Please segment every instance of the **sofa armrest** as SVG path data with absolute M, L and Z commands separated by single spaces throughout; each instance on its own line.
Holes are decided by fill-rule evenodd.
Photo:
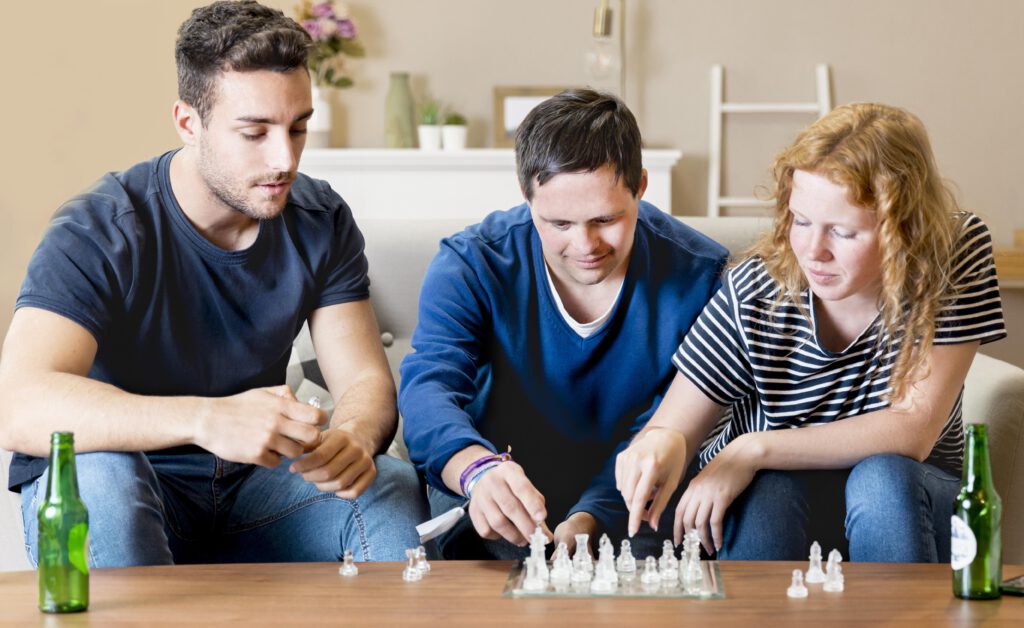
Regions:
M 980 353 L 975 358 L 966 379 L 963 407 L 964 422 L 986 423 L 989 430 L 990 452 L 995 483 L 1003 503 L 1002 531 L 1004 563 L 1024 564 L 1024 369 Z

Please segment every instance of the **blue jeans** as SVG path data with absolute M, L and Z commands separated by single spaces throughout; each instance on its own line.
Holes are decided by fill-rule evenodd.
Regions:
M 405 560 L 404 549 L 419 546 L 415 525 L 427 518 L 425 494 L 412 465 L 386 455 L 375 456 L 377 476 L 372 486 L 355 500 L 346 500 L 325 492 L 288 471 L 288 459 L 274 469 L 226 461 L 208 453 L 168 455 L 135 453 L 97 452 L 76 455 L 79 490 L 89 512 L 90 565 L 94 567 L 223 562 L 339 561 L 346 549 L 351 549 L 357 561 Z M 37 509 L 45 494 L 47 473 L 22 487 L 22 505 L 27 555 L 34 566 L 37 559 Z
M 870 562 L 948 562 L 950 558 L 950 520 L 953 500 L 959 489 L 959 479 L 932 465 L 896 455 L 886 454 L 866 458 L 848 471 L 761 471 L 728 510 L 724 522 L 723 546 L 717 557 L 721 559 L 771 560 L 807 560 L 810 543 L 818 539 L 825 555 L 835 546 L 850 560 Z M 845 527 L 845 540 L 837 534 Z

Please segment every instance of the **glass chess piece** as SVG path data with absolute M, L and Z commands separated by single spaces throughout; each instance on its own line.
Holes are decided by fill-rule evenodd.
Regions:
M 352 550 L 346 549 L 343 556 L 343 564 L 339 568 L 339 574 L 342 576 L 354 576 L 358 574 L 358 569 L 354 562 Z
M 808 597 L 808 590 L 804 583 L 803 572 L 796 568 L 792 573 L 792 580 L 790 585 L 787 590 L 787 596 L 791 598 L 804 598 Z
M 661 583 L 661 577 L 658 572 L 657 561 L 653 556 L 648 556 L 645 560 L 643 572 L 640 577 L 641 583 L 645 590 L 657 589 Z
M 425 546 L 421 545 L 415 549 L 416 564 L 416 568 L 424 575 L 431 571 L 431 564 L 426 560 Z
M 623 539 L 620 545 L 620 554 L 616 561 L 616 566 L 617 570 L 621 576 L 631 576 L 636 574 L 636 560 L 632 552 L 631 543 L 628 539 Z
M 825 580 L 825 574 L 822 568 L 822 559 L 821 548 L 818 542 L 814 541 L 811 545 L 809 559 L 809 566 L 806 573 L 805 581 L 808 583 L 823 583 Z
M 402 576 L 404 581 L 409 582 L 418 581 L 422 579 L 422 572 L 416 567 L 416 550 L 412 549 L 406 549 L 407 565 L 403 571 Z
M 538 566 L 538 558 L 531 556 L 525 559 L 526 572 L 523 584 L 524 590 L 537 592 L 542 591 L 546 588 L 546 580 L 540 577 Z
M 575 534 L 576 548 L 573 558 L 573 567 L 574 571 L 582 570 L 589 574 L 593 574 L 594 568 L 593 559 L 589 550 L 589 534 Z
M 692 530 L 684 536 L 683 544 L 682 563 L 680 570 L 680 578 L 686 593 L 698 593 L 703 582 L 703 574 L 700 561 L 700 542 L 696 530 Z
M 552 564 L 549 576 L 551 583 L 557 586 L 568 584 L 572 578 L 573 570 L 566 543 L 560 542 L 553 556 Z
M 679 562 L 674 553 L 674 547 L 671 540 L 665 540 L 663 543 L 663 552 L 658 561 L 660 576 L 663 582 L 675 582 L 679 577 Z
M 844 589 L 844 578 L 840 564 L 842 561 L 842 556 L 838 550 L 834 549 L 829 552 L 826 568 L 826 572 L 823 590 L 827 592 L 842 592 Z

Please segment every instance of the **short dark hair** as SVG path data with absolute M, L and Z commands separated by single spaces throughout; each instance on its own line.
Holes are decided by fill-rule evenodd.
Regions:
M 233 1 L 222 0 L 194 10 L 189 18 L 179 28 L 175 54 L 177 67 L 179 98 L 195 108 L 204 125 L 215 100 L 216 79 L 221 72 L 264 70 L 286 72 L 305 66 L 312 41 L 308 33 L 297 23 L 278 10 L 261 5 L 254 0 Z
M 621 178 L 635 197 L 639 193 L 642 176 L 641 135 L 634 116 L 620 99 L 613 95 L 588 89 L 574 89 L 565 91 L 537 105 L 526 117 L 517 129 L 515 140 L 516 160 L 520 185 L 527 200 L 532 200 L 534 178 L 540 186 L 559 173 L 592 172 L 605 165 L 613 165 L 617 181 Z

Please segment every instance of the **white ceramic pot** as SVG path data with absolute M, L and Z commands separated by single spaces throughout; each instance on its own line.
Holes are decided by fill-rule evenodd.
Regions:
M 441 148 L 442 134 L 442 127 L 439 125 L 418 125 L 419 148 L 423 150 L 438 150 Z
M 445 150 L 462 150 L 466 148 L 467 128 L 465 125 L 442 125 L 442 145 Z
M 327 148 L 330 144 L 331 120 L 331 105 L 328 97 L 329 90 L 313 85 L 312 90 L 312 99 L 313 113 L 307 122 L 307 134 L 305 148 Z

